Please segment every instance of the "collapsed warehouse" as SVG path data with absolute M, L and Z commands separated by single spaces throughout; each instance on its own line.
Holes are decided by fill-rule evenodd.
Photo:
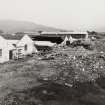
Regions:
M 39 35 L 41 36 L 37 36 L 33 37 L 33 40 L 38 41 L 49 41 L 53 43 L 59 44 L 63 42 L 63 41 L 62 37 L 58 36 L 47 36 Z
M 70 47 L 74 46 L 72 47 L 83 46 L 83 47 L 86 46 L 87 48 L 87 45 L 83 43 L 82 42 L 82 41 L 86 41 L 88 39 L 88 35 L 87 32 L 43 32 L 41 33 L 40 34 L 40 35 L 33 36 L 35 35 L 31 36 L 32 40 L 34 40 L 36 42 L 35 46 L 38 50 L 39 51 L 44 50 L 42 51 L 51 50 L 51 46 L 52 48 L 54 44 L 64 46 L 72 46 Z
M 76 41 L 80 40 L 78 41 L 83 40 L 87 40 L 88 38 L 88 33 L 86 32 L 43 32 L 42 31 L 41 36 L 38 37 L 42 37 L 43 40 L 48 40 L 54 43 L 54 42 L 58 44 L 62 44 L 62 43 L 66 45 L 70 45 L 72 42 Z
M 87 40 L 88 38 L 88 33 L 86 32 L 41 32 L 40 34 L 36 35 L 28 35 L 33 39 L 31 40 L 38 41 L 47 41 L 58 44 L 62 44 L 64 41 L 65 45 L 68 45 L 69 42 L 70 44 L 75 41 L 80 40 Z

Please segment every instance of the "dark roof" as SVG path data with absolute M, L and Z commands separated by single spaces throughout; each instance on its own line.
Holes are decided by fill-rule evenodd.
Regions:
M 33 40 L 40 41 L 47 41 L 49 39 L 56 39 L 61 37 L 59 36 L 47 36 L 39 35 L 37 36 L 31 35 L 28 36 Z
M 55 36 L 50 37 L 52 36 L 48 37 L 50 36 L 41 36 L 43 35 L 35 36 L 29 35 L 30 38 L 34 41 L 49 41 L 53 43 L 58 43 L 58 44 L 62 42 L 64 40 L 62 38 L 58 36 L 57 37 Z
M 19 40 L 24 36 L 22 35 L 15 35 L 7 34 L 4 34 L 0 35 L 1 36 L 5 39 L 10 40 Z
M 53 37 L 59 37 L 59 35 L 57 34 L 46 34 L 48 33 L 44 34 L 42 32 L 41 36 Z
M 27 35 L 33 40 L 35 40 L 37 36 L 38 38 L 39 35 L 34 36 L 36 35 Z

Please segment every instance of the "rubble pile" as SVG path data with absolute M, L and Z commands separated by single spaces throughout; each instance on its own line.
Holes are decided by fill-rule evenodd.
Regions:
M 17 97 L 13 95 L 7 95 L 6 97 L 2 98 L 1 97 L 0 105 L 30 105 L 27 103 L 23 102 Z
M 51 62 L 50 63 L 50 68 L 52 68 L 53 68 L 53 75 L 48 76 L 48 78 L 46 77 L 47 79 L 45 80 L 49 80 L 59 82 L 61 84 L 73 84 L 78 81 L 78 82 L 95 81 L 96 79 L 102 77 L 100 76 L 105 76 L 105 54 L 99 53 L 95 53 L 97 54 L 90 54 L 86 56 L 81 55 L 79 56 L 71 56 L 69 59 L 69 57 L 65 59 L 61 59 L 55 60 Z M 48 72 L 50 72 L 50 69 L 49 70 Z M 45 79 L 45 76 L 44 77 Z
M 96 54 L 92 54 L 85 57 L 85 56 L 78 57 L 74 60 L 72 62 L 73 67 L 75 70 L 75 77 L 76 81 L 82 81 L 80 82 L 89 81 L 93 81 L 103 75 L 105 76 L 105 54 L 98 53 Z
M 0 105 L 43 105 L 41 101 L 32 96 L 29 96 L 25 94 L 27 93 L 22 94 L 24 93 L 17 93 L 19 94 L 15 93 L 11 93 L 6 96 L 0 99 Z M 25 98 L 26 98 L 26 99 L 25 100 Z M 31 99 L 32 98 L 34 99 Z
M 105 52 L 105 39 L 101 40 L 103 39 L 94 41 L 94 47 L 98 52 L 103 51 L 101 52 Z
M 36 88 L 32 89 L 33 91 L 29 91 L 25 90 L 20 92 L 22 92 L 21 95 L 19 90 L 19 93 L 15 93 L 15 91 L 13 91 L 13 94 L 5 97 L 1 100 L 0 101 L 0 105 L 45 105 L 50 105 L 51 103 L 50 104 L 46 104 L 45 101 L 46 99 L 46 102 L 50 102 L 49 100 L 60 101 L 61 103 L 57 105 L 61 105 L 63 99 L 64 99 L 64 102 L 66 102 L 65 99 L 66 99 L 70 101 L 69 103 L 73 105 L 94 105 L 100 105 L 96 103 L 104 103 L 102 105 L 104 105 L 105 101 L 104 102 L 105 96 L 105 90 L 99 87 L 100 85 L 95 84 L 97 79 L 98 79 L 101 77 L 105 77 L 105 53 L 87 53 L 87 50 L 81 47 L 78 47 L 78 49 L 76 48 L 63 48 L 59 51 L 61 48 L 55 49 L 50 55 L 46 55 L 49 57 L 53 56 L 54 58 L 54 60 L 43 61 L 39 60 L 28 61 L 27 64 L 32 64 L 35 68 L 37 63 L 38 71 L 38 79 L 44 80 L 44 82 L 40 82 L 44 85 L 46 85 L 46 87 L 42 88 L 42 85 Z M 49 85 L 45 84 L 45 81 L 49 81 Z M 102 79 L 104 79 L 102 83 L 103 84 L 104 84 L 105 78 Z M 39 91 L 36 90 L 40 88 L 40 89 L 43 89 Z M 54 86 L 52 86 L 51 83 L 55 83 L 54 84 Z M 74 51 L 76 52 L 74 53 L 73 51 L 71 54 L 71 50 Z M 56 103 L 53 103 L 53 105 L 56 105 Z M 59 85 L 58 89 L 57 86 L 58 85 Z M 63 97 L 63 98 L 59 98 L 59 97 Z M 34 92 L 34 91 L 37 91 L 38 92 Z M 35 94 L 37 97 L 36 99 Z M 35 59 L 37 57 L 36 55 Z M 65 88 L 64 89 L 64 90 L 61 89 Z M 34 93 L 37 93 L 37 96 L 36 94 Z M 55 85 L 56 84 L 57 82 L 57 85 Z M 69 86 L 70 88 L 67 87 Z M 76 104 L 74 103 L 77 102 Z M 76 51 L 77 49 L 77 53 Z M 47 68 L 46 66 L 47 64 Z M 77 86 L 76 84 L 77 82 Z M 57 99 L 58 96 L 58 100 Z
M 84 56 L 88 56 L 87 55 L 95 53 L 95 51 L 92 51 L 88 50 L 81 46 L 75 47 L 73 48 L 65 46 L 61 46 L 53 48 L 53 51 L 49 54 L 47 54 L 47 57 L 54 57 L 52 58 L 57 59 L 61 58 L 65 59 L 69 57 L 69 58 L 73 56 L 82 56 L 80 55 Z

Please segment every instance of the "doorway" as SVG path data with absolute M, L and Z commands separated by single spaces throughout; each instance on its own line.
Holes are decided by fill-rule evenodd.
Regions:
M 66 45 L 69 46 L 70 45 L 70 41 L 66 41 Z
M 13 51 L 11 49 L 9 52 L 9 59 L 12 59 L 13 57 Z

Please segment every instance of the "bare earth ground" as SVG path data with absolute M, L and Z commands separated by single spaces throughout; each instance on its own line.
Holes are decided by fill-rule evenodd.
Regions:
M 36 77 L 41 70 L 47 67 L 48 63 L 46 62 L 41 61 L 37 62 L 35 59 L 31 59 L 26 61 L 20 61 L 22 60 L 14 62 L 9 62 L 9 65 L 8 63 L 6 64 L 0 65 L 1 69 L 0 67 L 0 97 L 1 97 L 9 93 L 14 90 L 21 90 L 34 87 L 35 86 L 39 85 L 41 84 L 37 82 Z
M 105 89 L 96 84 L 92 85 L 89 83 L 88 83 L 81 88 L 82 84 L 81 84 L 77 87 L 69 88 L 65 86 L 63 88 L 61 85 L 50 83 L 51 84 L 42 83 L 44 82 L 38 80 L 39 75 L 40 76 L 44 77 L 45 76 L 49 76 L 49 77 L 56 73 L 54 70 L 55 70 L 55 67 L 57 72 L 57 69 L 59 72 L 59 68 L 63 70 L 65 69 L 65 56 L 62 57 L 62 59 L 58 56 L 62 56 L 61 53 L 65 53 L 71 57 L 70 50 L 70 49 L 65 48 L 67 49 L 63 49 L 61 52 L 57 51 L 54 52 L 57 57 L 56 56 L 54 60 L 41 60 L 36 56 L 25 58 L 18 61 L 11 61 L 4 64 L 0 64 L 0 105 L 104 105 L 105 103 Z M 103 62 L 103 58 L 101 59 L 99 59 L 94 57 L 92 58 L 91 56 L 86 59 L 88 59 L 90 64 L 89 65 L 90 68 L 92 68 L 95 70 L 91 71 L 91 69 L 88 73 L 88 68 L 87 71 L 81 71 L 82 70 L 84 70 L 83 67 L 85 68 L 87 67 L 84 61 L 82 60 L 81 59 L 76 61 L 74 58 L 73 62 L 73 66 L 76 67 L 75 70 L 78 75 L 85 76 L 89 76 L 89 80 L 91 77 L 95 77 L 93 79 L 97 77 L 96 72 L 97 68 L 93 68 L 97 66 L 102 71 L 103 75 L 105 73 L 105 69 L 104 71 L 105 66 L 105 62 Z M 77 49 L 73 49 L 75 53 L 75 54 L 72 52 L 73 55 L 79 55 L 77 54 L 84 55 L 82 54 L 86 55 L 86 53 L 91 54 L 97 53 L 94 51 L 86 51 L 82 48 L 81 47 L 81 51 L 77 51 Z M 91 62 L 94 67 L 90 67 L 91 66 Z M 69 71 L 69 66 L 66 65 L 66 68 L 67 66 Z M 60 53 L 56 55 L 56 52 L 58 52 Z M 97 61 L 96 62 L 93 60 L 97 59 Z M 56 68 L 59 64 L 60 67 Z M 76 71 L 79 71 L 77 70 L 81 70 L 80 71 L 80 73 Z M 81 61 L 83 64 L 85 65 L 81 65 Z M 46 91 L 46 87 L 47 89 L 49 91 Z M 104 68 L 102 68 L 100 67 L 103 66 Z M 81 69 L 77 69 L 79 68 L 77 67 L 81 68 Z M 92 59 L 93 61 L 89 60 Z M 90 75 L 92 74 L 93 76 Z M 54 68 L 53 66 L 54 64 Z M 79 87 L 80 85 L 80 89 Z

